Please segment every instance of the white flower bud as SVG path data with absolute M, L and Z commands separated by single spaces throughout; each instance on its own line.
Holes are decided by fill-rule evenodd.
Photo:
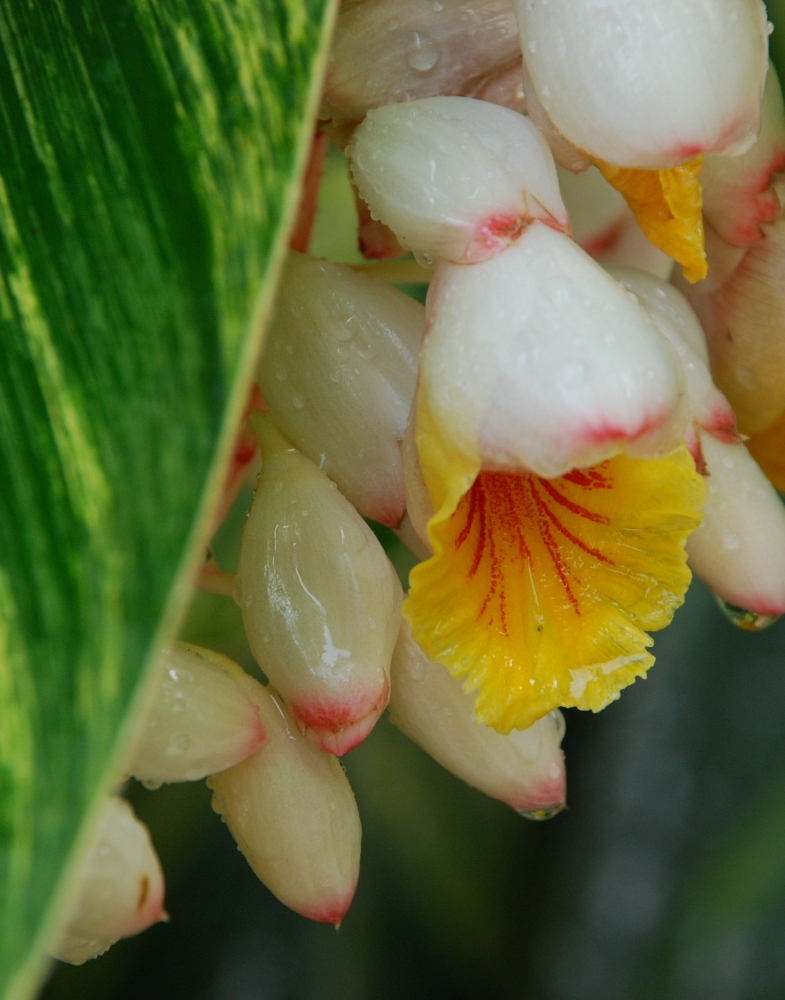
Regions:
M 441 258 L 465 264 L 484 260 L 514 242 L 532 219 L 541 219 L 558 228 L 568 229 L 568 219 L 560 197 L 554 161 L 542 134 L 531 121 L 509 109 L 464 97 L 439 97 L 371 110 L 347 149 L 354 181 L 373 213 L 394 231 L 400 243 L 426 262 Z
M 688 538 L 686 545 L 691 568 L 724 600 L 764 618 L 785 613 L 785 509 L 776 492 L 743 444 L 726 444 L 705 431 L 700 431 L 700 439 L 707 470 L 707 495 L 702 524 Z
M 596 157 L 619 166 L 657 169 L 675 166 L 703 151 L 732 154 L 744 152 L 754 141 L 758 126 L 758 108 L 766 70 L 767 40 L 766 10 L 760 0 L 652 0 L 643 4 L 625 0 L 516 0 L 524 58 L 540 101 L 558 130 L 573 144 Z
M 590 162 L 586 154 L 571 143 L 556 129 L 550 117 L 540 101 L 525 62 L 523 61 L 521 69 L 521 83 L 524 94 L 525 112 L 543 133 L 556 163 L 571 173 L 579 173 L 589 168 Z
M 361 828 L 355 797 L 338 759 L 320 750 L 300 735 L 279 697 L 247 675 L 241 683 L 258 710 L 269 737 L 269 743 L 244 762 L 210 778 L 208 784 L 214 791 L 213 808 L 222 816 L 255 874 L 283 903 L 304 916 L 317 921 L 340 924 L 354 896 L 359 871 Z
M 511 0 L 453 0 L 438 4 L 428 0 L 347 0 L 340 8 L 332 44 L 321 114 L 322 119 L 329 119 L 331 130 L 338 142 L 363 120 L 370 108 L 439 95 L 481 96 L 485 100 L 492 100 L 493 87 L 520 67 L 521 54 L 517 23 Z M 501 83 L 499 96 L 509 99 L 509 86 Z
M 156 922 L 167 919 L 163 909 L 164 881 L 159 861 L 151 842 L 148 830 L 135 816 L 129 804 L 121 798 L 112 797 L 104 804 L 92 844 L 81 862 L 78 873 L 78 895 L 69 915 L 65 928 L 51 954 L 60 960 L 78 965 L 103 953 L 119 939 L 140 933 Z
M 440 436 L 462 455 L 481 458 L 483 469 L 533 472 L 549 478 L 598 463 L 622 450 L 639 457 L 652 457 L 670 452 L 683 440 L 688 420 L 688 406 L 677 358 L 639 304 L 566 236 L 534 221 L 516 244 L 489 261 L 468 268 L 440 262 L 430 287 L 427 304 L 428 330 L 421 357 L 420 384 Z
M 564 760 L 560 745 L 565 722 L 560 712 L 552 712 L 524 731 L 514 730 L 505 736 L 475 721 L 473 711 L 474 697 L 463 690 L 462 683 L 451 675 L 445 667 L 428 659 L 412 638 L 408 623 L 403 623 L 393 658 L 390 718 L 405 734 L 449 771 L 491 797 L 502 800 L 518 811 L 536 818 L 545 818 L 560 810 L 565 802 L 566 784 Z
M 637 298 L 657 328 L 669 341 L 680 358 L 685 375 L 692 417 L 702 428 L 732 444 L 738 441 L 735 415 L 728 401 L 714 384 L 708 366 L 708 353 L 702 328 L 696 316 L 685 297 L 671 285 L 649 274 L 626 267 L 607 267 L 608 272 Z
M 341 756 L 367 737 L 389 698 L 389 665 L 400 622 L 401 588 L 396 574 L 373 533 L 325 475 L 317 467 L 283 440 L 266 416 L 254 415 L 251 419 L 260 437 L 264 462 L 243 537 L 236 583 L 236 597 L 242 611 L 248 640 L 257 662 L 286 700 L 299 727 L 321 748 Z
M 770 426 L 785 410 L 785 220 L 781 216 L 774 224 L 762 224 L 763 239 L 744 250 L 732 247 L 715 234 L 711 241 L 707 240 L 707 254 L 710 266 L 708 279 L 691 286 L 682 277 L 674 276 L 674 282 L 699 316 L 707 338 L 714 379 L 733 407 L 743 434 L 754 434 Z M 714 276 L 715 260 L 719 255 L 718 271 L 726 278 L 720 285 Z
M 268 330 L 260 370 L 260 380 L 266 401 L 281 431 L 337 484 L 341 491 L 363 515 L 394 528 L 402 518 L 405 504 L 400 446 L 415 388 L 418 357 L 424 324 L 423 306 L 389 285 L 343 266 L 291 253 L 278 290 L 274 316 Z
M 632 267 L 652 273 L 663 279 L 669 278 L 673 267 L 673 260 L 647 239 L 621 194 L 608 183 L 595 166 L 578 175 L 558 167 L 560 187 L 570 219 L 573 237 L 588 254 L 602 264 Z
M 197 646 L 177 642 L 162 651 L 159 680 L 127 772 L 150 787 L 164 783 L 197 780 L 239 763 L 265 743 L 266 736 L 257 711 L 226 671 L 227 658 Z
M 775 175 L 785 169 L 785 112 L 782 94 L 774 67 L 770 64 L 761 106 L 761 127 L 757 141 L 744 155 L 733 157 L 708 155 L 704 157 L 700 180 L 703 190 L 703 214 L 722 238 L 733 245 L 747 246 L 761 239 L 761 224 L 775 221 L 781 206 L 772 184 Z

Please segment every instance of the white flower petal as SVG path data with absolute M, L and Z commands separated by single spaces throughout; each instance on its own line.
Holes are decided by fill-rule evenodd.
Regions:
M 560 746 L 565 721 L 559 712 L 551 713 L 524 731 L 515 730 L 504 736 L 474 720 L 472 696 L 464 692 L 461 682 L 453 677 L 444 666 L 430 661 L 412 639 L 408 623 L 403 623 L 393 658 L 390 720 L 432 757 L 458 777 L 490 796 L 504 801 L 518 811 L 528 813 L 556 810 L 564 804 L 566 787 L 564 760 Z
M 418 357 L 424 324 L 423 306 L 389 285 L 343 266 L 291 253 L 277 295 L 274 315 L 268 330 L 259 375 L 263 395 L 281 431 L 337 484 L 343 493 L 363 515 L 395 528 L 404 513 L 404 495 L 400 445 L 415 388 Z
M 663 168 L 674 166 L 704 151 L 733 154 L 745 151 L 755 139 L 758 125 L 758 108 L 766 71 L 767 39 L 766 10 L 759 0 L 659 0 L 643 3 L 629 0 L 516 0 L 524 58 L 540 100 L 558 130 L 574 145 L 610 163 L 626 167 Z
M 151 925 L 166 918 L 163 910 L 164 880 L 159 861 L 151 842 L 148 830 L 135 816 L 129 804 L 121 798 L 111 797 L 104 805 L 92 843 L 78 870 L 78 894 L 56 946 L 50 952 L 55 958 L 78 965 L 103 953 L 119 939 L 140 933 Z
M 774 67 L 770 65 L 761 106 L 761 129 L 757 140 L 745 155 L 734 157 L 705 155 L 700 179 L 703 191 L 703 210 L 707 219 L 723 239 L 736 246 L 747 246 L 761 239 L 761 223 L 774 221 L 779 212 L 779 201 L 772 185 L 773 176 L 785 169 L 785 113 L 782 94 Z
M 263 466 L 243 537 L 235 590 L 251 648 L 259 665 L 286 700 L 300 728 L 323 749 L 341 755 L 367 736 L 387 703 L 389 692 L 389 665 L 400 622 L 401 588 L 395 573 L 375 535 L 324 474 L 296 450 L 288 447 L 267 421 L 253 418 L 256 427 L 264 427 Z
M 338 759 L 320 750 L 300 735 L 279 697 L 246 675 L 243 685 L 246 695 L 255 703 L 270 738 L 268 744 L 244 762 L 208 779 L 213 792 L 213 808 L 221 814 L 254 872 L 285 905 L 313 920 L 339 924 L 352 902 L 359 871 L 361 828 L 355 798 Z
M 139 780 L 151 785 L 200 779 L 238 763 L 254 752 L 264 743 L 266 736 L 257 711 L 224 668 L 225 657 L 195 646 L 177 643 L 162 650 L 158 682 L 127 772 Z
M 567 237 L 535 221 L 516 244 L 489 261 L 469 267 L 443 263 L 437 267 L 426 304 L 427 330 L 421 358 L 420 383 L 441 436 L 463 455 L 481 458 L 483 468 L 533 471 L 552 478 L 579 466 L 590 466 L 622 450 L 645 458 L 671 451 L 684 438 L 689 408 L 678 363 L 666 339 L 657 331 L 640 305 Z
M 629 291 L 635 294 L 655 325 L 673 346 L 682 362 L 689 396 L 692 416 L 703 428 L 720 435 L 735 433 L 735 415 L 727 400 L 714 384 L 708 366 L 708 353 L 702 328 L 685 297 L 670 284 L 644 272 L 625 267 L 607 267 L 608 272 Z
M 333 39 L 320 117 L 330 120 L 331 130 L 342 129 L 345 133 L 360 123 L 370 109 L 389 104 L 440 95 L 482 96 L 482 100 L 491 100 L 495 85 L 501 90 L 506 105 L 513 87 L 519 88 L 521 54 L 517 23 L 511 0 L 448 0 L 444 4 L 425 0 L 349 0 L 341 5 Z M 511 85 L 508 78 L 517 71 L 517 80 Z
M 723 600 L 763 616 L 785 614 L 785 509 L 777 494 L 743 444 L 724 444 L 708 433 L 700 432 L 701 444 L 709 475 L 703 522 L 686 543 L 690 566 Z
M 394 231 L 400 243 L 427 261 L 441 258 L 467 263 L 485 259 L 515 240 L 529 220 L 537 217 L 563 229 L 569 224 L 561 199 L 553 159 L 541 132 L 527 118 L 509 109 L 464 97 L 439 97 L 371 110 L 348 146 L 353 179 L 372 212 Z

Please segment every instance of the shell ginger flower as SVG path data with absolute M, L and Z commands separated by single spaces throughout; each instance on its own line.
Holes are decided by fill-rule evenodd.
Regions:
M 650 631 L 667 626 L 690 581 L 683 543 L 698 524 L 706 490 L 682 441 L 687 427 L 686 396 L 678 359 L 637 302 L 564 235 L 534 221 L 517 243 L 489 261 L 467 267 L 439 262 L 429 293 L 417 408 L 416 438 L 423 475 L 435 512 L 427 527 L 434 556 L 414 569 L 404 613 L 424 654 L 466 680 L 466 690 L 477 690 L 475 716 L 501 732 L 526 728 L 559 705 L 599 710 L 652 664 Z

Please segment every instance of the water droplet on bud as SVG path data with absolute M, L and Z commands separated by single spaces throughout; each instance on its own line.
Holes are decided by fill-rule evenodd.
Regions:
M 301 396 L 296 396 L 292 398 L 292 405 L 294 408 L 299 410 L 304 408 L 305 403 L 304 400 Z
M 755 612 L 727 602 L 718 595 L 714 595 L 717 603 L 727 620 L 740 629 L 753 632 L 761 631 L 773 625 L 778 619 L 780 615 L 760 615 Z
M 559 803 L 552 806 L 542 808 L 530 811 L 520 811 L 519 814 L 524 818 L 536 821 L 540 821 L 547 820 L 555 816 L 565 808 L 565 803 Z
M 411 41 L 407 49 L 407 61 L 411 68 L 421 72 L 429 72 L 436 64 L 439 57 L 438 49 L 432 40 L 426 35 L 413 31 Z

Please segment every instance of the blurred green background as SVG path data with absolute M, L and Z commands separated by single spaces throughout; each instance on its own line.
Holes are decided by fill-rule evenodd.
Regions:
M 138 814 L 149 826 L 166 874 L 169 922 L 115 946 L 104 956 L 77 969 L 58 964 L 42 995 L 45 1000 L 414 1000 L 438 996 L 454 1000 L 768 1000 L 785 997 L 785 621 L 760 634 L 741 633 L 725 620 L 705 587 L 696 580 L 670 628 L 655 638 L 656 667 L 598 717 L 568 710 L 565 748 L 569 778 L 568 810 L 548 823 L 532 824 L 452 778 L 383 719 L 367 741 L 344 759 L 363 820 L 363 857 L 357 897 L 340 930 L 308 922 L 287 910 L 258 882 L 210 805 L 210 795 L 203 782 L 170 786 L 152 793 L 133 783 L 126 790 Z M 254 671 L 237 608 L 225 598 L 196 594 L 183 637 L 223 650 Z M 351 201 L 340 159 L 333 157 L 328 168 L 314 251 L 335 260 L 356 260 L 350 225 Z M 215 542 L 222 567 L 231 570 L 250 493 L 244 493 Z M 403 575 L 412 561 L 389 532 L 380 536 Z M 785 29 L 771 37 L 775 60 L 785 48 Z M 772 21 L 783 23 L 781 0 L 768 6 Z

